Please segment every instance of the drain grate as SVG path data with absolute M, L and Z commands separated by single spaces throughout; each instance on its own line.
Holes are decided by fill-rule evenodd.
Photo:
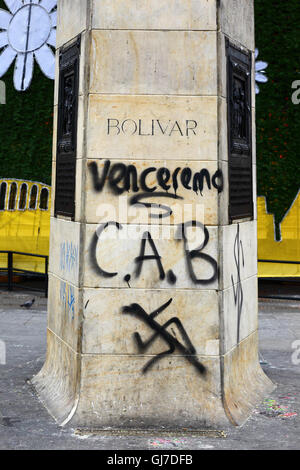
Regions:
M 227 437 L 226 433 L 222 430 L 196 430 L 184 429 L 172 431 L 159 429 L 101 429 L 77 428 L 75 431 L 75 435 L 83 436 L 95 436 L 99 435 L 104 436 L 131 436 L 142 437 L 140 436 L 151 437 L 155 436 L 158 437 L 194 437 L 225 438 Z

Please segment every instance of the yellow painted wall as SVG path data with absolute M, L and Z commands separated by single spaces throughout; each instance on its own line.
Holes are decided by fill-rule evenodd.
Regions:
M 5 210 L 0 210 L 0 250 L 18 251 L 37 254 L 49 255 L 50 213 L 51 190 L 50 186 L 35 182 L 6 179 L 0 179 L 0 189 L 3 182 L 7 183 Z M 281 223 L 281 241 L 275 241 L 274 220 L 273 214 L 267 214 L 266 201 L 264 197 L 258 197 L 257 201 L 258 217 L 258 259 L 269 259 L 289 261 L 300 261 L 300 190 L 297 197 Z M 300 276 L 300 265 L 258 263 L 258 277 L 291 277 Z M 14 266 L 38 272 L 44 272 L 44 259 L 26 257 L 14 254 Z M 15 209 L 8 210 L 10 186 L 14 181 L 18 186 Z M 25 210 L 19 210 L 20 191 L 22 183 L 26 183 L 28 187 L 28 192 Z M 39 209 L 41 189 L 46 187 L 49 191 L 49 199 L 47 211 Z M 33 185 L 37 185 L 38 191 L 36 209 L 29 209 L 30 193 Z M 0 268 L 7 267 L 7 255 L 0 254 Z
M 267 213 L 266 205 L 266 201 L 264 197 L 258 197 L 257 201 L 258 217 L 258 259 L 268 259 L 288 261 L 300 261 L 300 190 L 297 196 L 291 207 L 280 224 L 281 232 L 281 241 L 275 241 L 274 219 L 273 215 Z M 258 273 L 259 277 L 296 277 L 300 276 L 300 265 L 262 263 L 258 263 Z
M 36 254 L 49 255 L 50 214 L 51 188 L 44 184 L 34 182 L 6 179 L 0 179 L 0 189 L 2 183 L 7 183 L 5 203 L 5 209 L 0 211 L 0 250 L 8 251 L 17 251 Z M 38 272 L 45 272 L 45 262 L 43 259 L 18 255 L 14 255 L 14 267 L 26 269 Z M 27 183 L 27 198 L 24 210 L 19 210 L 20 192 L 22 183 Z M 49 191 L 48 206 L 47 210 L 39 209 L 41 192 L 44 187 Z M 17 191 L 14 210 L 9 210 L 9 199 L 11 186 L 14 181 L 17 185 Z M 36 209 L 29 208 L 31 190 L 35 184 L 38 189 L 36 201 Z M 7 254 L 0 254 L 0 268 L 5 268 L 7 265 Z

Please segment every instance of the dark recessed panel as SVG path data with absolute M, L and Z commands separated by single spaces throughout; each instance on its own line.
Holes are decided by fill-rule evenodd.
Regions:
M 74 219 L 75 213 L 75 192 L 76 170 L 77 123 L 78 107 L 79 64 L 80 48 L 80 36 L 75 43 L 68 47 L 61 50 L 59 58 L 59 91 L 58 114 L 57 141 L 56 174 L 55 205 L 55 216 L 60 215 Z
M 226 46 L 227 52 L 228 106 L 228 139 L 229 161 L 229 217 L 230 221 L 237 219 L 249 217 L 253 217 L 253 187 L 252 164 L 252 133 L 251 102 L 251 53 L 243 51 L 234 46 L 227 40 Z

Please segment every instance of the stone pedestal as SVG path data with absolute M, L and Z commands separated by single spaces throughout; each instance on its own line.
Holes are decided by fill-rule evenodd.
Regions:
M 58 422 L 91 427 L 173 427 L 196 428 L 243 423 L 255 405 L 273 386 L 261 369 L 258 361 L 256 196 L 255 177 L 254 13 L 252 0 L 135 1 L 131 0 L 60 0 L 58 5 L 57 64 L 53 166 L 54 200 L 52 204 L 47 357 L 43 370 L 32 380 L 43 402 Z

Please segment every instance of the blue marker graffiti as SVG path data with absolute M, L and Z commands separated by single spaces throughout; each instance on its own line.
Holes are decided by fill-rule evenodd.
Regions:
M 61 280 L 60 287 L 60 301 L 63 306 L 65 314 L 69 316 L 71 316 L 72 320 L 74 319 L 75 309 L 75 298 L 74 287 L 62 281 Z
M 60 244 L 60 270 L 64 272 L 69 272 L 69 273 L 77 269 L 78 265 L 78 246 L 76 246 L 71 242 L 64 242 Z

